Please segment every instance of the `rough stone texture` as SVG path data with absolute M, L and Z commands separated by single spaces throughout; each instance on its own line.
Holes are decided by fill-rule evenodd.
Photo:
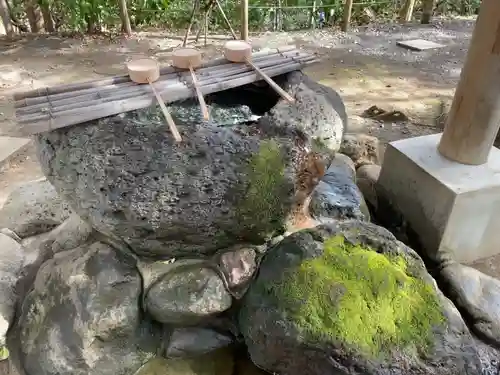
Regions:
M 375 137 L 364 134 L 345 134 L 343 138 L 341 147 L 340 148 L 340 152 L 350 157 L 354 162 L 357 168 L 363 165 L 370 164 L 379 164 L 380 160 L 379 149 L 379 140 Z
M 140 275 L 136 269 L 133 257 L 113 249 L 108 245 L 97 242 L 84 245 L 76 249 L 56 254 L 54 258 L 44 263 L 38 272 L 32 288 L 21 303 L 19 317 L 8 338 L 9 348 L 21 374 L 32 375 L 106 375 L 131 374 L 156 353 L 160 345 L 160 330 L 155 330 L 153 326 L 143 319 L 140 309 L 140 299 L 142 288 Z
M 441 294 L 432 278 L 428 275 L 420 258 L 410 249 L 398 241 L 386 230 L 369 223 L 356 221 L 344 221 L 337 224 L 324 225 L 314 230 L 301 231 L 290 236 L 268 252 L 262 261 L 258 276 L 245 296 L 240 314 L 239 324 L 253 362 L 270 372 L 283 373 L 291 375 L 349 374 L 406 375 L 426 374 L 441 375 L 462 375 L 491 374 L 491 363 L 497 359 L 479 350 L 456 308 Z M 375 358 L 370 358 L 353 348 L 347 351 L 344 343 L 331 340 L 327 337 L 312 339 L 302 333 L 292 318 L 294 310 L 299 307 L 300 301 L 285 301 L 277 298 L 275 293 L 270 292 L 269 287 L 281 282 L 285 270 L 290 271 L 300 266 L 304 260 L 319 257 L 323 252 L 323 241 L 339 233 L 351 243 L 367 245 L 379 253 L 402 256 L 408 264 L 413 275 L 426 281 L 434 290 L 439 299 L 445 319 L 442 325 L 429 332 L 433 338 L 433 344 L 428 355 L 422 355 L 410 347 L 401 347 L 392 350 L 390 355 Z M 332 315 L 336 308 L 332 303 Z
M 338 93 L 329 87 L 317 83 L 301 72 L 293 72 L 287 75 L 287 80 L 282 83 L 282 87 L 297 100 L 291 105 L 282 98 L 276 106 L 259 120 L 260 127 L 279 134 L 291 135 L 298 131 L 303 132 L 305 136 L 312 138 L 333 151 L 338 151 L 347 128 L 348 122 L 345 106 L 342 99 Z
M 64 222 L 50 232 L 48 239 L 51 243 L 51 250 L 55 253 L 76 248 L 86 242 L 91 236 L 93 232 L 91 225 L 84 221 L 76 214 L 71 214 Z
M 39 234 L 35 236 L 28 237 L 22 240 L 22 244 L 25 249 L 28 262 L 32 263 L 38 256 L 40 249 L 45 248 L 53 254 L 67 250 L 71 250 L 83 244 L 90 239 L 93 232 L 93 228 L 89 224 L 85 222 L 76 214 L 71 214 L 64 222 L 49 232 Z
M 61 199 L 52 185 L 45 178 L 22 185 L 17 188 L 10 194 L 0 212 L 0 227 L 4 227 L 10 229 L 15 233 L 22 238 L 39 234 L 50 230 L 64 221 L 70 214 L 70 210 L 68 204 Z
M 222 349 L 214 352 L 188 359 L 167 359 L 159 357 L 152 359 L 133 375 L 232 375 L 234 367 L 234 359 L 231 351 L 227 349 Z
M 168 345 L 165 352 L 165 356 L 169 358 L 184 358 L 202 355 L 229 346 L 234 342 L 234 338 L 226 334 L 218 332 L 210 328 L 196 327 L 191 327 L 189 328 L 178 328 L 174 329 L 169 338 Z
M 219 265 L 223 273 L 225 274 L 228 286 L 233 295 L 240 297 L 246 291 L 253 276 L 257 269 L 258 265 L 257 252 L 255 248 L 249 247 L 240 247 L 240 248 L 223 252 L 219 258 Z
M 337 220 L 353 219 L 370 220 L 370 215 L 363 197 L 355 182 L 355 170 L 351 167 L 352 161 L 346 156 L 341 154 L 337 154 L 323 177 L 313 191 L 309 207 L 309 212 L 314 219 L 321 222 L 328 221 L 332 219 Z
M 187 260 L 166 264 L 163 271 L 152 271 L 151 275 L 155 272 L 154 276 L 145 277 L 144 307 L 156 320 L 163 323 L 184 324 L 192 325 L 205 321 L 209 318 L 230 308 L 232 302 L 232 298 L 222 278 L 222 274 L 205 262 L 200 260 Z M 161 268 L 163 264 L 155 264 L 156 269 Z M 143 275 L 146 273 L 141 271 Z
M 124 242 L 138 255 L 156 258 L 164 258 L 203 254 L 208 255 L 241 242 L 260 244 L 283 231 L 296 203 L 294 192 L 300 171 L 298 167 L 308 152 L 324 153 L 326 163 L 341 139 L 346 120 L 342 100 L 335 92 L 313 82 L 300 72 L 288 76 L 283 85 L 298 98 L 298 106 L 280 102 L 256 124 L 218 127 L 214 122 L 208 125 L 196 122 L 191 116 L 175 120 L 183 136 L 183 143 L 176 144 L 167 130 L 161 113 L 157 108 L 136 111 L 38 135 L 36 139 L 38 154 L 44 173 L 80 217 L 104 234 Z M 322 145 L 331 144 L 331 149 L 314 147 L 319 137 Z M 191 111 L 199 112 L 199 107 L 193 101 Z M 285 122 L 285 112 L 290 112 Z
M 13 320 L 17 298 L 15 287 L 24 263 L 24 250 L 21 244 L 5 234 L 0 233 L 0 350 L 5 344 L 6 334 Z
M 470 322 L 472 330 L 480 337 L 489 343 L 493 344 L 500 349 L 500 281 L 470 267 L 454 262 L 443 267 L 440 272 L 440 276 L 446 284 L 448 288 L 447 294 L 461 311 L 465 318 Z

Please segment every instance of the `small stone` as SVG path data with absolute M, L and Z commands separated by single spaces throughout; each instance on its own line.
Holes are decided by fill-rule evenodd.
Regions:
M 166 349 L 165 356 L 169 358 L 183 358 L 197 356 L 212 352 L 218 349 L 226 347 L 232 344 L 234 340 L 234 338 L 228 335 L 223 334 L 208 328 L 190 327 L 192 328 L 176 328 L 169 337 L 168 346 Z
M 367 164 L 359 167 L 356 172 L 356 182 L 358 187 L 363 195 L 365 200 L 372 208 L 376 213 L 378 206 L 378 202 L 376 186 L 381 170 L 381 166 L 374 164 Z
M 472 323 L 471 327 L 479 337 L 486 337 L 488 342 L 500 348 L 500 280 L 491 277 L 473 268 L 457 263 L 451 263 L 441 269 L 440 275 L 447 285 L 449 291 L 448 295 L 458 308 L 464 313 L 466 318 Z
M 93 231 L 92 226 L 88 223 L 80 218 L 78 215 L 73 213 L 61 224 L 50 232 L 48 240 L 52 242 L 51 247 L 53 252 L 56 253 L 62 251 L 73 249 L 81 245 L 90 238 Z
M 244 287 L 250 282 L 257 267 L 256 257 L 257 255 L 255 249 L 251 248 L 242 248 L 237 250 L 224 252 L 220 257 L 219 263 L 222 270 L 226 276 L 229 288 L 233 289 Z
M 350 157 L 354 162 L 357 168 L 366 164 L 379 164 L 379 140 L 375 137 L 364 134 L 345 134 L 340 148 L 340 152 Z
M 318 221 L 324 222 L 331 220 L 340 220 L 353 219 L 370 220 L 370 215 L 363 197 L 355 183 L 355 172 L 351 165 L 352 161 L 346 156 L 341 154 L 337 154 L 325 174 L 312 193 L 309 209 L 311 216 Z
M 42 247 L 47 241 L 50 236 L 50 232 L 47 232 L 33 236 L 27 237 L 22 240 L 21 243 L 25 251 L 25 259 L 24 266 L 33 265 L 38 262 L 41 254 Z
M 4 205 L 0 211 L 0 227 L 8 228 L 17 234 L 20 238 L 24 238 L 46 232 L 63 222 L 70 214 L 70 209 L 67 203 L 60 198 L 55 189 L 46 179 L 40 179 L 20 186 L 10 193 Z
M 152 315 L 154 319 L 162 323 L 181 324 L 196 324 L 205 320 L 216 314 L 223 312 L 231 307 L 232 299 L 222 279 L 214 269 L 195 264 L 176 268 L 158 278 L 149 288 L 146 294 L 144 304 L 147 311 Z

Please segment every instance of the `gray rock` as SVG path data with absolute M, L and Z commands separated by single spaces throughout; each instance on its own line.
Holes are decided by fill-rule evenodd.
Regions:
M 17 295 L 15 289 L 16 284 L 19 278 L 24 262 L 24 250 L 21 244 L 5 234 L 0 233 L 0 350 L 5 344 L 6 338 L 6 334 L 13 320 L 17 301 Z
M 208 328 L 192 327 L 190 328 L 175 328 L 170 336 L 168 345 L 165 352 L 166 357 L 171 358 L 181 358 L 192 357 L 208 353 L 230 345 L 235 341 L 232 337 Z
M 375 137 L 364 134 L 345 134 L 342 141 L 342 144 L 340 148 L 340 152 L 350 157 L 354 162 L 357 168 L 363 165 L 370 164 L 380 164 L 379 140 Z
M 323 177 L 313 191 L 309 207 L 309 212 L 314 219 L 320 222 L 325 222 L 333 220 L 357 219 L 364 220 L 370 220 L 370 215 L 363 197 L 355 182 L 355 171 L 351 165 L 352 161 L 342 154 L 337 154 Z
M 50 232 L 47 240 L 51 242 L 51 248 L 54 253 L 73 249 L 83 244 L 90 239 L 93 232 L 91 225 L 83 220 L 77 214 L 71 214 L 64 222 Z
M 496 359 L 487 353 L 480 352 L 459 313 L 437 288 L 436 283 L 427 272 L 422 261 L 415 252 L 398 241 L 387 230 L 366 222 L 356 221 L 344 221 L 294 233 L 265 254 L 257 277 L 246 294 L 239 315 L 239 325 L 253 362 L 270 373 L 285 373 L 289 375 L 349 374 L 406 375 L 472 375 L 486 373 Z
M 320 136 L 335 143 L 340 139 L 344 125 L 333 105 L 333 100 L 343 111 L 343 103 L 332 90 L 324 88 L 317 92 L 304 86 L 292 75 L 288 84 L 300 100 L 302 94 L 316 102 L 313 108 L 308 101 L 307 115 L 311 119 L 306 123 L 301 111 L 290 109 L 300 119 L 282 124 L 280 116 L 267 116 L 267 126 L 259 124 L 218 127 L 215 123 L 208 124 L 178 120 L 177 125 L 183 135 L 183 143 L 176 144 L 167 130 L 159 108 L 145 109 L 94 121 L 81 126 L 69 127 L 38 135 L 36 139 L 39 159 L 44 173 L 79 216 L 105 235 L 123 241 L 138 255 L 155 259 L 205 254 L 211 255 L 222 249 L 243 242 L 261 244 L 270 238 L 283 232 L 295 204 L 294 189 L 301 171 L 298 167 L 306 154 L 313 152 L 313 143 Z M 314 152 L 325 156 L 325 160 L 329 161 L 331 150 L 323 149 Z M 199 113 L 199 106 L 192 101 L 192 111 Z M 309 84 L 314 85 L 307 77 L 300 75 Z M 322 96 L 316 97 L 321 90 L 325 92 Z M 286 104 L 279 102 L 281 108 Z
M 440 272 L 440 276 L 447 285 L 448 289 L 447 294 L 461 311 L 470 323 L 472 330 L 480 337 L 485 339 L 488 343 L 493 344 L 500 349 L 500 281 L 481 272 L 472 268 L 453 262 L 443 267 Z
M 68 204 L 61 199 L 52 185 L 45 179 L 40 179 L 20 186 L 10 193 L 4 205 L 0 211 L 0 227 L 4 227 L 10 229 L 22 238 L 39 234 L 50 230 L 61 223 L 69 217 L 70 211 Z
M 160 329 L 156 330 L 145 320 L 141 320 L 140 297 L 142 292 L 141 279 L 132 256 L 116 250 L 105 244 L 98 242 L 81 246 L 77 249 L 56 254 L 54 258 L 44 263 L 39 270 L 32 288 L 22 302 L 18 319 L 14 328 L 9 334 L 9 347 L 12 355 L 16 355 L 16 364 L 23 375 L 47 375 L 51 374 L 70 375 L 112 375 L 133 373 L 158 351 L 161 342 Z
M 40 256 L 51 256 L 57 252 L 74 249 L 91 239 L 93 231 L 90 225 L 82 220 L 75 214 L 71 214 L 64 222 L 52 230 L 52 231 L 25 238 L 21 242 L 25 250 L 26 257 L 25 260 L 25 265 L 33 265 L 40 262 Z
M 2 233 L 10 237 L 15 240 L 15 241 L 20 243 L 22 241 L 21 237 L 18 236 L 15 232 L 8 228 L 2 228 L 0 231 L 0 233 Z
M 220 268 L 225 275 L 227 280 L 228 286 L 234 297 L 240 298 L 245 292 L 257 269 L 258 265 L 257 252 L 255 248 L 242 246 L 236 249 L 232 249 L 228 251 L 224 251 L 219 257 L 219 264 Z
M 40 257 L 42 253 L 42 249 L 45 245 L 49 237 L 51 232 L 43 233 L 35 236 L 27 237 L 20 242 L 25 250 L 25 256 L 24 267 L 37 264 L 35 263 L 40 263 Z M 49 255 L 52 256 L 52 253 Z
M 378 208 L 377 187 L 377 183 L 381 170 L 381 166 L 374 164 L 365 164 L 357 169 L 356 174 L 356 183 L 363 196 L 365 200 L 371 207 L 376 213 Z
M 191 325 L 206 321 L 211 317 L 230 308 L 232 300 L 221 273 L 204 262 L 195 260 L 184 263 L 180 261 L 165 265 L 171 267 L 169 271 L 164 273 L 157 272 L 154 276 L 145 281 L 147 288 L 145 292 L 144 306 L 154 319 L 162 323 L 181 324 Z
M 291 105 L 282 98 L 276 106 L 259 120 L 259 126 L 270 133 L 291 135 L 299 131 L 304 135 L 312 139 L 318 144 L 324 146 L 333 151 L 339 151 L 343 135 L 347 128 L 347 117 L 344 102 L 338 93 L 329 87 L 320 84 L 312 80 L 304 73 L 298 71 L 287 74 L 287 79 L 282 85 L 283 89 L 293 96 L 296 101 Z

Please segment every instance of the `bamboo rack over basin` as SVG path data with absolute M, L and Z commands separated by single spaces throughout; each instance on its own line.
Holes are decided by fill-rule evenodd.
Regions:
M 131 81 L 127 75 L 99 80 L 44 88 L 14 94 L 10 99 L 8 105 L 1 108 L 0 121 L 0 135 L 23 137 L 64 127 L 75 125 L 105 117 L 148 107 L 155 103 L 154 93 L 148 85 L 139 85 Z M 231 63 L 222 57 L 203 64 L 197 71 L 198 83 L 204 95 L 246 85 L 262 79 L 258 74 L 245 64 Z M 316 56 L 297 50 L 293 45 L 253 53 L 252 62 L 270 77 L 301 69 L 305 66 L 318 61 Z M 196 96 L 192 88 L 190 73 L 173 67 L 160 69 L 160 78 L 153 84 L 166 104 Z

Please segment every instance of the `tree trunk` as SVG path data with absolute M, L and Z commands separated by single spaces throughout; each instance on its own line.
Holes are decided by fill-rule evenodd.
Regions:
M 47 32 L 55 32 L 55 27 L 54 22 L 49 6 L 46 2 L 42 1 L 39 2 L 41 3 L 39 3 L 43 17 L 44 25 L 46 33 Z
M 14 34 L 14 31 L 9 12 L 8 6 L 6 0 L 0 0 L 0 17 L 4 27 L 6 35 L 10 37 Z
M 122 31 L 125 32 L 129 37 L 132 33 L 131 25 L 130 23 L 130 19 L 128 13 L 127 3 L 126 0 L 119 0 L 120 16 L 122 24 Z
M 313 0 L 313 2 L 310 17 L 310 22 L 309 27 L 310 29 L 314 29 L 316 25 L 316 16 L 317 18 L 316 11 L 316 0 Z
M 349 30 L 351 18 L 352 14 L 353 0 L 346 0 L 344 7 L 343 16 L 343 21 L 341 27 L 342 32 L 346 32 Z
M 435 1 L 436 0 L 423 0 L 423 9 L 421 21 L 421 24 L 429 24 L 431 21 L 434 9 Z
M 27 0 L 26 3 L 25 8 L 30 27 L 32 33 L 37 33 L 44 30 L 44 22 L 42 13 L 40 8 L 38 4 L 33 0 Z
M 407 22 L 411 21 L 415 3 L 415 0 L 406 0 L 403 6 L 400 11 L 399 16 L 400 23 L 401 22 Z

